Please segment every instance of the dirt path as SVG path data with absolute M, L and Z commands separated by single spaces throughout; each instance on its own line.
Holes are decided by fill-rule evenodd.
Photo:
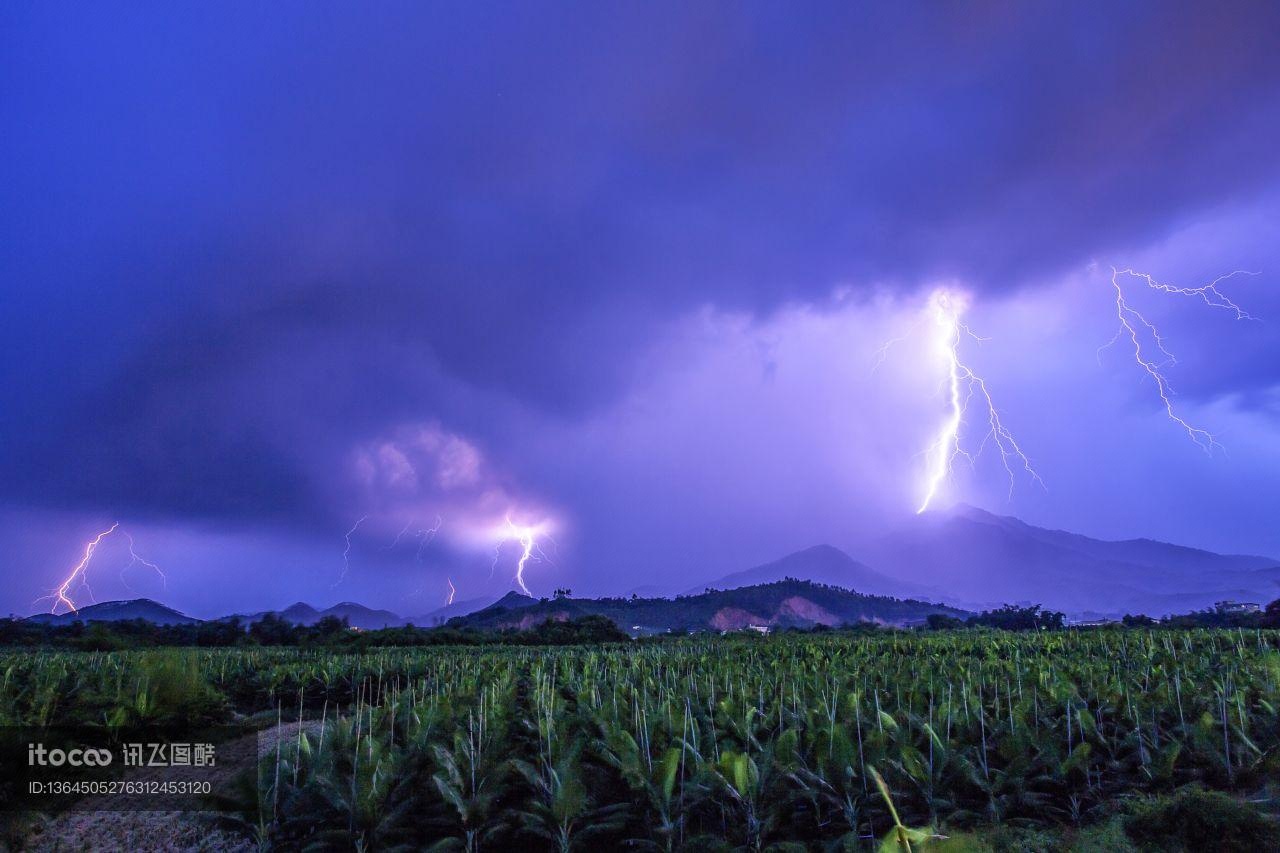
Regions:
M 168 853 L 172 851 L 207 851 L 211 853 L 247 853 L 258 849 L 258 843 L 244 832 L 220 826 L 218 812 L 198 811 L 104 811 L 111 802 L 111 797 L 89 797 L 67 810 L 34 825 L 20 849 L 42 853 L 81 851 L 117 850 L 132 853 Z M 227 771 L 212 778 L 215 791 L 229 784 L 245 762 L 235 759 L 246 758 L 256 749 L 259 757 L 270 754 L 280 741 L 297 737 L 300 727 L 307 735 L 319 731 L 320 721 L 303 721 L 270 728 L 220 747 L 220 757 L 225 754 Z M 153 778 L 178 779 L 174 769 L 139 768 L 124 777 L 131 781 L 144 781 Z

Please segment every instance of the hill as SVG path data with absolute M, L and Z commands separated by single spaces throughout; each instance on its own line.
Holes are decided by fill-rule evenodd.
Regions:
M 469 616 L 451 619 L 449 626 L 488 629 L 528 629 L 548 619 L 563 620 L 588 615 L 603 615 L 633 635 L 673 632 L 739 630 L 755 626 L 809 628 L 818 625 L 838 626 L 866 622 L 903 626 L 923 623 L 930 614 L 967 615 L 954 608 L 919 601 L 869 595 L 807 581 L 788 579 L 775 582 L 668 599 L 661 598 L 559 599 L 538 601 L 512 593 L 490 607 Z
M 27 621 L 41 624 L 68 625 L 75 623 L 130 621 L 140 619 L 159 625 L 173 625 L 196 624 L 202 621 L 149 599 L 104 602 L 84 607 L 78 610 L 60 614 L 38 614 L 28 617 Z
M 930 586 L 967 607 L 990 607 L 1005 603 L 1033 602 L 1070 613 L 1124 614 L 1137 612 L 1155 616 L 1206 608 L 1223 599 L 1267 602 L 1280 596 L 1280 561 L 1258 556 L 1226 555 L 1145 539 L 1104 541 L 1065 531 L 1042 528 L 962 504 L 949 511 L 925 514 L 911 525 L 869 544 L 863 552 L 872 564 L 906 582 Z

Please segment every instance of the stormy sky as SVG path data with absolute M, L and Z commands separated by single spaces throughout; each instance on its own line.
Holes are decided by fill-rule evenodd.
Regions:
M 146 594 L 198 615 L 352 599 L 414 615 L 440 607 L 452 580 L 460 599 L 508 590 L 523 546 L 506 523 L 534 530 L 542 552 L 525 569 L 531 591 L 622 592 L 644 585 L 678 590 L 822 541 L 849 549 L 912 518 L 927 477 L 927 449 L 947 415 L 945 372 L 927 305 L 937 290 L 966 295 L 964 352 L 1043 481 L 1006 475 L 991 444 L 945 482 L 939 497 L 1102 538 L 1148 537 L 1234 553 L 1280 553 L 1280 51 L 1280 7 L 1267 3 L 999 4 L 283 3 L 11 4 L 0 11 L 0 294 L 0 612 L 31 613 L 81 559 L 86 541 L 118 521 L 84 574 L 98 600 Z M 1129 280 L 1127 297 L 1158 328 L 1173 359 L 1158 356 L 1178 415 L 1222 444 L 1208 455 L 1171 419 L 1127 338 L 1118 340 L 1113 265 L 1188 289 L 1240 269 L 1220 290 L 1258 320 Z M 982 445 L 986 413 L 970 411 L 960 435 L 973 451 Z

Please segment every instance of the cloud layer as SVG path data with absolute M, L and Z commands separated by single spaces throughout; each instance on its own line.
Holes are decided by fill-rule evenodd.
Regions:
M 190 606 L 214 608 L 256 596 L 208 591 L 210 577 L 272 569 L 287 578 L 260 595 L 325 596 L 350 523 L 372 514 L 351 596 L 392 600 L 428 577 L 489 570 L 482 534 L 510 511 L 556 520 L 562 549 L 542 577 L 610 590 L 761 561 L 819 540 L 848 544 L 888 523 L 917 496 L 919 452 L 937 414 L 936 381 L 907 347 L 870 374 L 879 344 L 909 328 L 929 290 L 945 282 L 972 292 L 974 320 L 992 340 L 977 352 L 1015 429 L 1048 475 L 1049 496 L 1020 482 L 1009 506 L 1000 470 L 958 476 L 953 496 L 1010 508 L 1048 523 L 1112 535 L 1163 535 L 1213 547 L 1280 551 L 1280 543 L 1239 488 L 1273 470 L 1277 408 L 1276 249 L 1280 60 L 1272 46 L 1280 11 L 1264 2 L 1219 9 L 1000 5 L 951 10 L 744 7 L 733 12 L 671 5 L 583 9 L 381 7 L 375 15 L 317 6 L 7 10 L 0 45 L 7 80 L 0 159 L 9 200 L 0 211 L 6 331 L 0 338 L 0 504 L 7 508 L 15 609 L 53 581 L 95 523 L 122 518 L 169 545 Z M 1111 335 L 1105 271 L 1114 262 L 1192 285 L 1239 266 L 1264 272 L 1233 290 L 1264 322 L 1244 325 L 1143 293 L 1177 355 L 1178 402 L 1224 435 L 1231 459 L 1203 460 L 1176 441 L 1123 352 L 1095 352 Z M 430 560 L 373 544 L 439 515 L 447 521 Z M 1104 484 L 1111 500 L 1077 503 Z

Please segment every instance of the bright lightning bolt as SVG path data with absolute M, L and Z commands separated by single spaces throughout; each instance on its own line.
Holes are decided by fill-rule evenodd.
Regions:
M 928 475 L 925 495 L 916 514 L 925 512 L 935 498 L 941 485 L 953 471 L 955 459 L 960 455 L 972 463 L 989 441 L 993 442 L 1000 454 L 1001 462 L 1009 478 L 1011 495 L 1015 480 L 1014 465 L 1020 464 L 1024 471 L 1043 486 L 1043 482 L 1012 434 L 1003 423 L 985 380 L 962 361 L 959 352 L 962 335 L 981 341 L 985 340 L 972 332 L 960 319 L 966 307 L 963 296 L 939 289 L 931 295 L 930 304 L 936 329 L 935 346 L 947 365 L 948 415 L 934 440 L 925 451 L 928 461 Z M 987 430 L 976 452 L 971 454 L 961 444 L 961 431 L 969 405 L 976 398 L 985 407 Z
M 82 557 L 78 564 L 74 567 L 55 592 L 36 600 L 54 599 L 49 613 L 56 613 L 59 605 L 64 605 L 70 612 L 75 612 L 79 609 L 75 603 L 70 597 L 72 587 L 78 577 L 80 584 L 88 588 L 85 579 L 85 572 L 97 548 L 102 541 L 119 527 L 118 521 L 87 543 Z
M 526 595 L 532 595 L 524 580 L 524 571 L 530 560 L 535 558 L 543 562 L 551 562 L 538 543 L 538 537 L 546 534 L 545 525 L 516 525 L 507 514 L 505 518 L 505 527 L 495 548 L 494 557 L 491 567 L 491 576 L 501 557 L 503 546 L 506 542 L 514 540 L 520 544 L 521 552 L 518 559 L 514 581 Z
M 508 517 L 507 522 L 512 528 L 522 547 L 522 552 L 517 564 L 517 569 L 515 577 L 515 581 L 526 595 L 531 595 L 523 576 L 525 567 L 532 555 L 536 543 L 531 532 L 526 529 L 522 530 L 516 529 Z
M 456 594 L 456 589 L 451 579 L 447 579 L 448 589 L 449 590 L 447 599 L 446 606 L 452 605 L 454 602 Z
M 345 547 L 343 553 L 343 569 L 339 580 L 333 584 L 333 588 L 337 586 L 345 580 L 349 571 L 349 559 L 352 546 L 352 536 L 360 526 L 368 518 L 368 514 L 358 519 L 352 527 L 345 533 Z
M 1168 418 L 1184 430 L 1189 438 L 1209 454 L 1220 445 L 1211 433 L 1188 422 L 1175 411 L 1172 400 L 1175 393 L 1163 370 L 1177 363 L 1176 357 L 1166 348 L 1164 340 L 1157 327 L 1127 301 L 1121 282 L 1121 276 L 1142 280 L 1148 288 L 1165 293 L 1199 298 L 1208 306 L 1233 311 L 1237 320 L 1256 320 L 1217 288 L 1219 284 L 1237 275 L 1258 275 L 1254 272 L 1236 270 L 1197 288 L 1179 287 L 1161 283 L 1148 274 L 1140 273 L 1128 268 L 1122 270 L 1112 267 L 1111 281 L 1116 295 L 1116 310 L 1119 326 L 1113 338 L 1098 350 L 1099 360 L 1102 352 L 1126 336 L 1131 340 L 1135 360 L 1153 380 Z M 1142 340 L 1144 333 L 1159 355 L 1144 355 Z

